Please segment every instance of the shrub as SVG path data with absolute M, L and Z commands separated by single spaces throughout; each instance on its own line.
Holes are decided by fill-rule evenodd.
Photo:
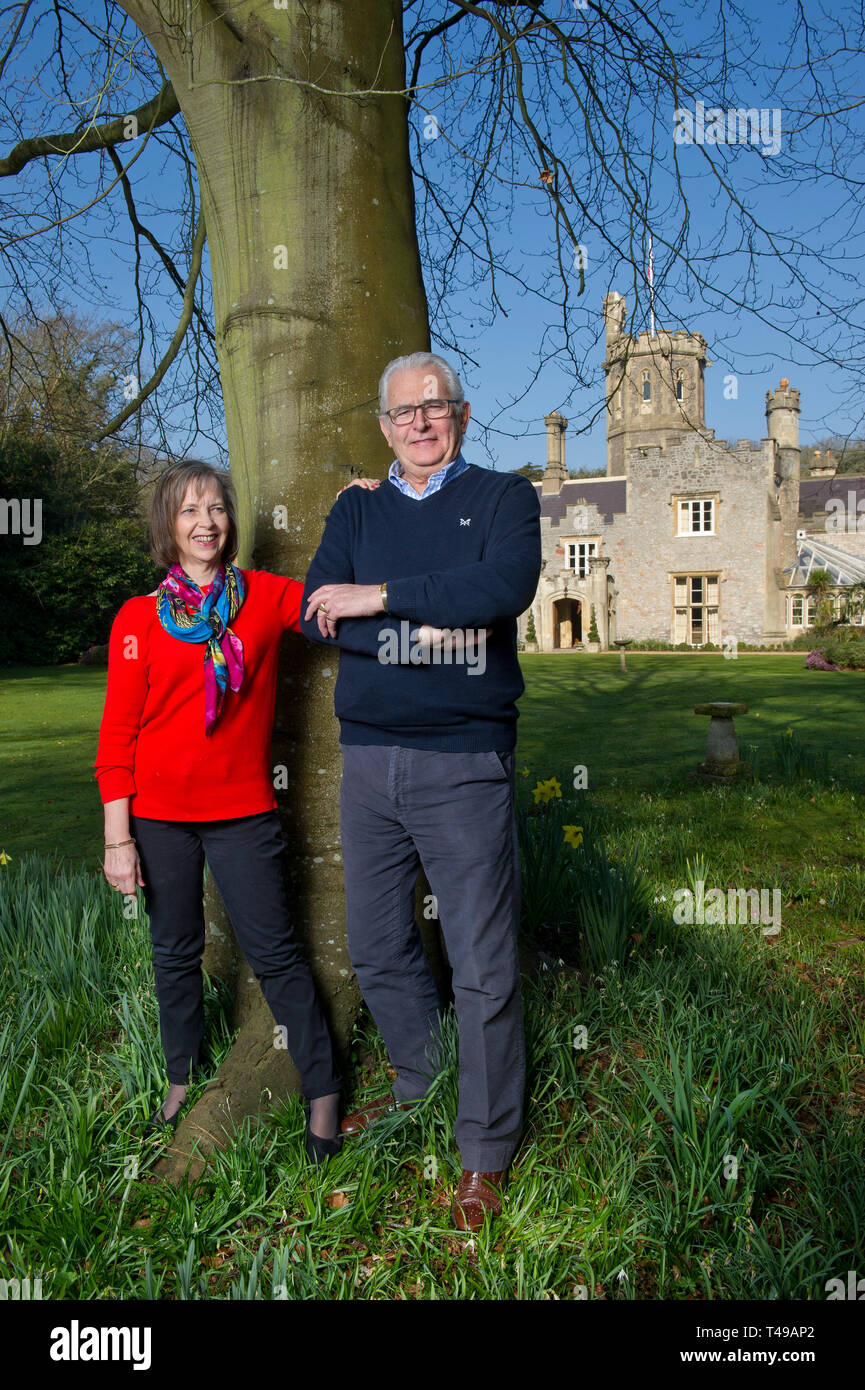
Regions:
M 812 627 L 800 633 L 792 642 L 792 646 L 793 650 L 812 650 L 816 647 L 821 646 L 825 641 L 825 637 L 821 637 Z
M 815 669 L 836 671 L 840 669 L 837 665 L 832 664 L 828 662 L 822 649 L 814 649 L 809 654 L 805 662 L 806 669 Z
M 107 666 L 109 649 L 108 644 L 103 644 L 90 647 L 81 654 L 79 658 L 79 664 L 99 666 Z
M 865 669 L 865 639 L 856 633 L 838 640 L 832 640 L 825 647 L 823 652 L 826 662 L 833 664 L 838 668 L 855 669 Z
M 107 641 L 113 618 L 125 599 L 152 589 L 160 576 L 149 557 L 146 522 L 140 512 L 135 464 L 106 450 L 98 453 L 49 438 L 27 438 L 11 434 L 0 442 L 0 468 L 5 496 L 36 496 L 41 500 L 43 533 L 38 546 L 9 545 L 0 550 L 0 586 L 8 611 L 20 613 L 23 619 L 0 627 L 0 664 L 51 664 L 76 660 L 84 649 Z

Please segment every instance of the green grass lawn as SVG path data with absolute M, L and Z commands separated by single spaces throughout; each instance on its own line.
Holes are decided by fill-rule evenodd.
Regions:
M 1 847 L 14 857 L 0 873 L 0 1198 L 5 1213 L 0 1278 L 42 1277 L 45 1298 L 632 1299 L 826 1299 L 826 1280 L 860 1267 L 865 1250 L 865 800 L 861 749 L 863 677 L 804 671 L 804 658 L 629 655 L 625 674 L 617 657 L 526 657 L 519 751 L 519 805 L 535 812 L 535 783 L 557 777 L 561 794 L 525 822 L 550 831 L 555 861 L 563 823 L 601 838 L 614 864 L 633 854 L 653 900 L 625 958 L 599 971 L 579 967 L 580 943 L 567 898 L 544 907 L 544 873 L 524 875 L 524 913 L 538 913 L 546 968 L 525 986 L 528 1079 L 525 1135 L 511 1170 L 505 1214 L 471 1244 L 450 1228 L 448 1208 L 460 1161 L 454 1147 L 456 1036 L 450 1025 L 444 1071 L 418 1111 L 389 1117 L 321 1171 L 304 1164 L 300 1100 L 292 1098 L 254 1134 L 244 1131 L 194 1192 L 160 1183 L 150 1174 L 159 1143 L 141 1143 L 140 1124 L 164 1092 L 147 923 L 124 919 L 121 900 L 79 862 L 96 863 L 101 826 L 92 766 L 106 673 L 75 668 L 6 673 L 0 692 L 4 817 Z M 747 701 L 751 712 L 737 721 L 742 747 L 756 746 L 757 779 L 732 788 L 703 788 L 683 775 L 703 757 L 708 719 L 692 714 L 693 704 L 720 698 Z M 672 895 L 694 876 L 711 886 L 779 889 L 783 902 L 781 931 L 765 936 L 759 924 L 675 924 Z M 348 1084 L 348 1104 L 387 1085 L 387 1061 L 379 1036 L 366 1017 Z M 775 761 L 775 741 L 792 727 L 809 756 L 826 754 L 828 769 L 815 776 L 788 776 Z M 217 1065 L 231 1043 L 214 988 L 207 988 L 208 1036 Z M 586 764 L 591 788 L 573 790 L 573 765 Z M 57 860 L 27 854 L 56 848 Z
M 105 691 L 106 669 L 74 666 L 0 669 L 0 783 L 3 789 L 0 817 L 0 849 L 17 856 L 29 850 L 41 853 L 58 852 L 76 862 L 85 859 L 96 867 L 102 839 L 101 805 L 93 769 Z
M 769 755 L 773 737 L 792 727 L 815 749 L 828 754 L 831 770 L 865 789 L 865 672 L 826 673 L 805 670 L 805 653 L 777 656 L 740 654 L 736 660 L 726 660 L 721 653 L 663 656 L 650 653 L 628 653 L 626 673 L 621 671 L 618 653 L 573 657 L 531 655 L 521 657 L 526 691 L 520 702 L 519 755 L 535 772 L 554 759 L 586 764 L 592 784 L 605 787 L 627 775 L 629 787 L 651 788 L 703 760 L 709 719 L 693 713 L 694 706 L 714 699 L 747 703 L 748 713 L 735 719 L 742 756 L 746 758 L 749 744 Z
M 736 721 L 743 758 L 756 745 L 762 760 L 771 762 L 773 737 L 791 727 L 812 747 L 828 755 L 831 772 L 846 784 L 865 788 L 865 672 L 826 673 L 805 671 L 804 656 L 741 656 L 735 661 L 716 654 L 675 657 L 635 653 L 627 657 L 627 673 L 621 672 L 618 654 L 567 657 L 535 655 L 521 658 L 527 690 L 520 703 L 518 759 L 533 775 L 517 788 L 525 800 L 536 777 L 567 776 L 575 764 L 585 764 L 592 788 L 625 792 L 679 782 L 681 774 L 703 759 L 709 719 L 693 714 L 694 705 L 713 699 L 745 701 L 750 712 Z M 0 672 L 0 781 L 4 787 L 0 844 L 10 854 L 59 851 L 67 859 L 96 865 L 101 843 L 101 808 L 93 769 L 106 680 L 105 669 L 65 666 L 56 668 L 13 668 Z M 808 826 L 786 827 L 783 833 L 807 839 Z

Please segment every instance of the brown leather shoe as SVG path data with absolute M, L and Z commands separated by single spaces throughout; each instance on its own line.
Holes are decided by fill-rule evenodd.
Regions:
M 500 1215 L 502 1210 L 500 1192 L 504 1187 L 506 1170 L 482 1172 L 463 1169 L 451 1210 L 452 1220 L 457 1229 L 475 1231 L 480 1229 L 487 1215 L 494 1216 Z
M 346 1116 L 341 1123 L 341 1133 L 351 1135 L 362 1132 L 370 1124 L 385 1114 L 397 1109 L 404 1110 L 410 1109 L 412 1102 L 397 1102 L 395 1097 L 389 1092 Z

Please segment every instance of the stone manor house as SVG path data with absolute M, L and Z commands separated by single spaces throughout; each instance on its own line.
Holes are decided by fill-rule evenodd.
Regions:
M 606 337 L 607 473 L 594 479 L 568 480 L 565 463 L 566 420 L 556 411 L 546 417 L 547 459 L 540 490 L 543 567 L 531 611 L 539 650 L 587 648 L 593 607 L 601 650 L 619 638 L 654 639 L 677 644 L 779 643 L 797 636 L 816 616 L 816 600 L 806 592 L 811 568 L 827 569 L 835 582 L 834 603 L 839 604 L 845 586 L 865 580 L 865 477 L 833 477 L 834 469 L 817 456 L 808 476 L 800 479 L 798 424 L 800 393 L 785 379 L 766 395 L 766 438 L 727 444 L 705 426 L 706 340 L 699 334 L 682 330 L 628 335 L 624 330 L 626 302 L 616 291 L 603 300 Z M 525 642 L 530 611 L 519 619 L 519 638 Z

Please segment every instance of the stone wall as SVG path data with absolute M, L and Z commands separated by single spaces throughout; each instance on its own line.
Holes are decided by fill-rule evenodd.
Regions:
M 765 623 L 764 601 L 769 493 L 774 492 L 771 444 L 733 448 L 693 436 L 671 449 L 634 449 L 629 454 L 628 510 L 606 533 L 602 552 L 611 556 L 610 572 L 616 589 L 617 635 L 673 641 L 673 575 L 678 574 L 718 574 L 720 582 L 720 631 L 742 641 L 756 642 L 763 635 Z M 708 496 L 716 498 L 715 535 L 677 536 L 677 497 Z

